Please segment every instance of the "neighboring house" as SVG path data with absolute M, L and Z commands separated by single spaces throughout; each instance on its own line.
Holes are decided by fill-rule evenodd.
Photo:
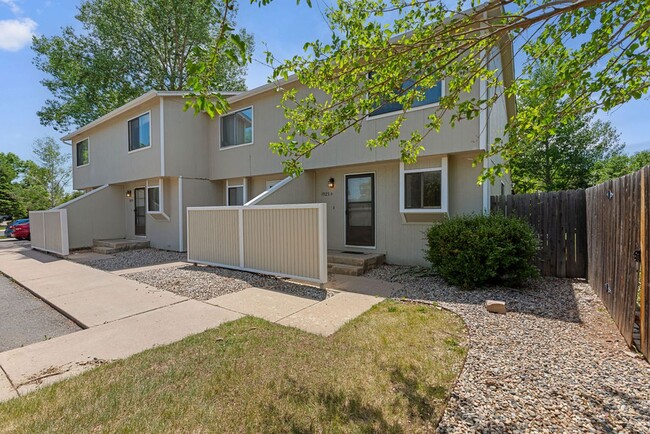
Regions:
M 514 101 L 501 97 L 493 107 L 474 119 L 462 121 L 454 130 L 444 122 L 440 132 L 431 135 L 416 164 L 406 166 L 399 161 L 399 147 L 368 149 L 364 144 L 387 124 L 401 107 L 389 104 L 365 120 L 360 133 L 350 132 L 338 136 L 304 162 L 305 173 L 294 180 L 282 175 L 282 159 L 270 153 L 269 143 L 278 139 L 278 131 L 285 121 L 278 106 L 281 97 L 276 84 L 269 84 L 245 92 L 228 94 L 231 112 L 215 119 L 183 111 L 183 93 L 152 91 L 64 137 L 73 146 L 74 188 L 93 192 L 64 205 L 68 212 L 70 248 L 89 247 L 95 239 L 113 238 L 146 239 L 156 248 L 180 251 L 186 250 L 186 207 L 255 204 L 327 203 L 327 247 L 334 249 L 385 253 L 387 262 L 398 264 L 423 264 L 424 230 L 435 221 L 453 215 L 488 212 L 490 195 L 510 193 L 510 178 L 499 179 L 494 185 L 476 185 L 482 167 L 473 167 L 473 161 L 503 130 L 508 118 L 514 114 Z M 424 129 L 428 117 L 447 88 L 444 80 L 439 87 L 428 92 L 426 99 L 411 110 L 402 128 L 405 136 L 415 128 Z M 492 67 L 502 70 L 506 85 L 513 79 L 511 44 L 501 46 L 501 55 L 494 58 Z M 476 98 L 494 91 L 478 81 L 467 96 Z M 281 83 L 283 89 L 301 88 L 301 92 L 309 92 L 295 78 Z

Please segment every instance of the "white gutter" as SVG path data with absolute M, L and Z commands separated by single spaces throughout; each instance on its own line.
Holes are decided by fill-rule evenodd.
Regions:
M 156 97 L 173 96 L 183 96 L 188 95 L 189 91 L 160 91 L 152 90 L 132 100 L 103 116 L 90 123 L 83 126 L 61 138 L 62 141 L 70 140 L 77 135 L 82 133 L 107 121 Z M 235 96 L 239 92 L 220 92 L 227 97 Z
M 159 101 L 159 114 L 160 136 L 160 176 L 163 177 L 165 176 L 165 131 L 164 124 L 165 126 L 164 113 L 164 98 L 160 96 Z
M 184 219 L 183 204 L 184 200 L 183 199 L 183 177 L 179 175 L 178 182 L 178 204 L 179 226 L 178 230 L 179 240 L 179 251 L 183 251 L 183 223 Z

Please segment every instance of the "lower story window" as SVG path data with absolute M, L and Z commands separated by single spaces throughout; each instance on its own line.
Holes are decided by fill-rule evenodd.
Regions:
M 227 194 L 228 206 L 242 206 L 244 203 L 244 186 L 229 186 L 227 190 Z
M 160 186 L 154 186 L 152 187 L 148 187 L 147 196 L 148 200 L 147 204 L 148 206 L 148 212 L 161 212 L 160 201 Z
M 442 200 L 442 174 L 439 169 L 434 171 L 412 172 L 404 174 L 404 209 L 440 209 Z

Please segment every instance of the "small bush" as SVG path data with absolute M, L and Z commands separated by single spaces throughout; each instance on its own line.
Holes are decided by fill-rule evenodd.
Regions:
M 449 283 L 466 288 L 475 288 L 483 285 L 500 283 L 510 286 L 519 286 L 526 278 L 537 277 L 539 273 L 534 264 L 538 246 L 537 238 L 532 228 L 524 221 L 497 214 L 493 215 L 468 215 L 451 218 L 438 225 L 433 226 L 427 231 L 428 247 L 426 257 L 436 272 Z

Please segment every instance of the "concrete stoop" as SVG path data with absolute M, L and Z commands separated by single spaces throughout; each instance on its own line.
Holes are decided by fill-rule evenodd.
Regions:
M 344 251 L 328 251 L 328 269 L 329 273 L 357 276 L 363 275 L 364 273 L 381 265 L 385 262 L 385 254 L 379 253 L 360 253 Z
M 142 240 L 114 239 L 112 240 L 94 240 L 92 250 L 97 253 L 104 254 L 110 254 L 130 250 L 149 248 L 151 242 Z

